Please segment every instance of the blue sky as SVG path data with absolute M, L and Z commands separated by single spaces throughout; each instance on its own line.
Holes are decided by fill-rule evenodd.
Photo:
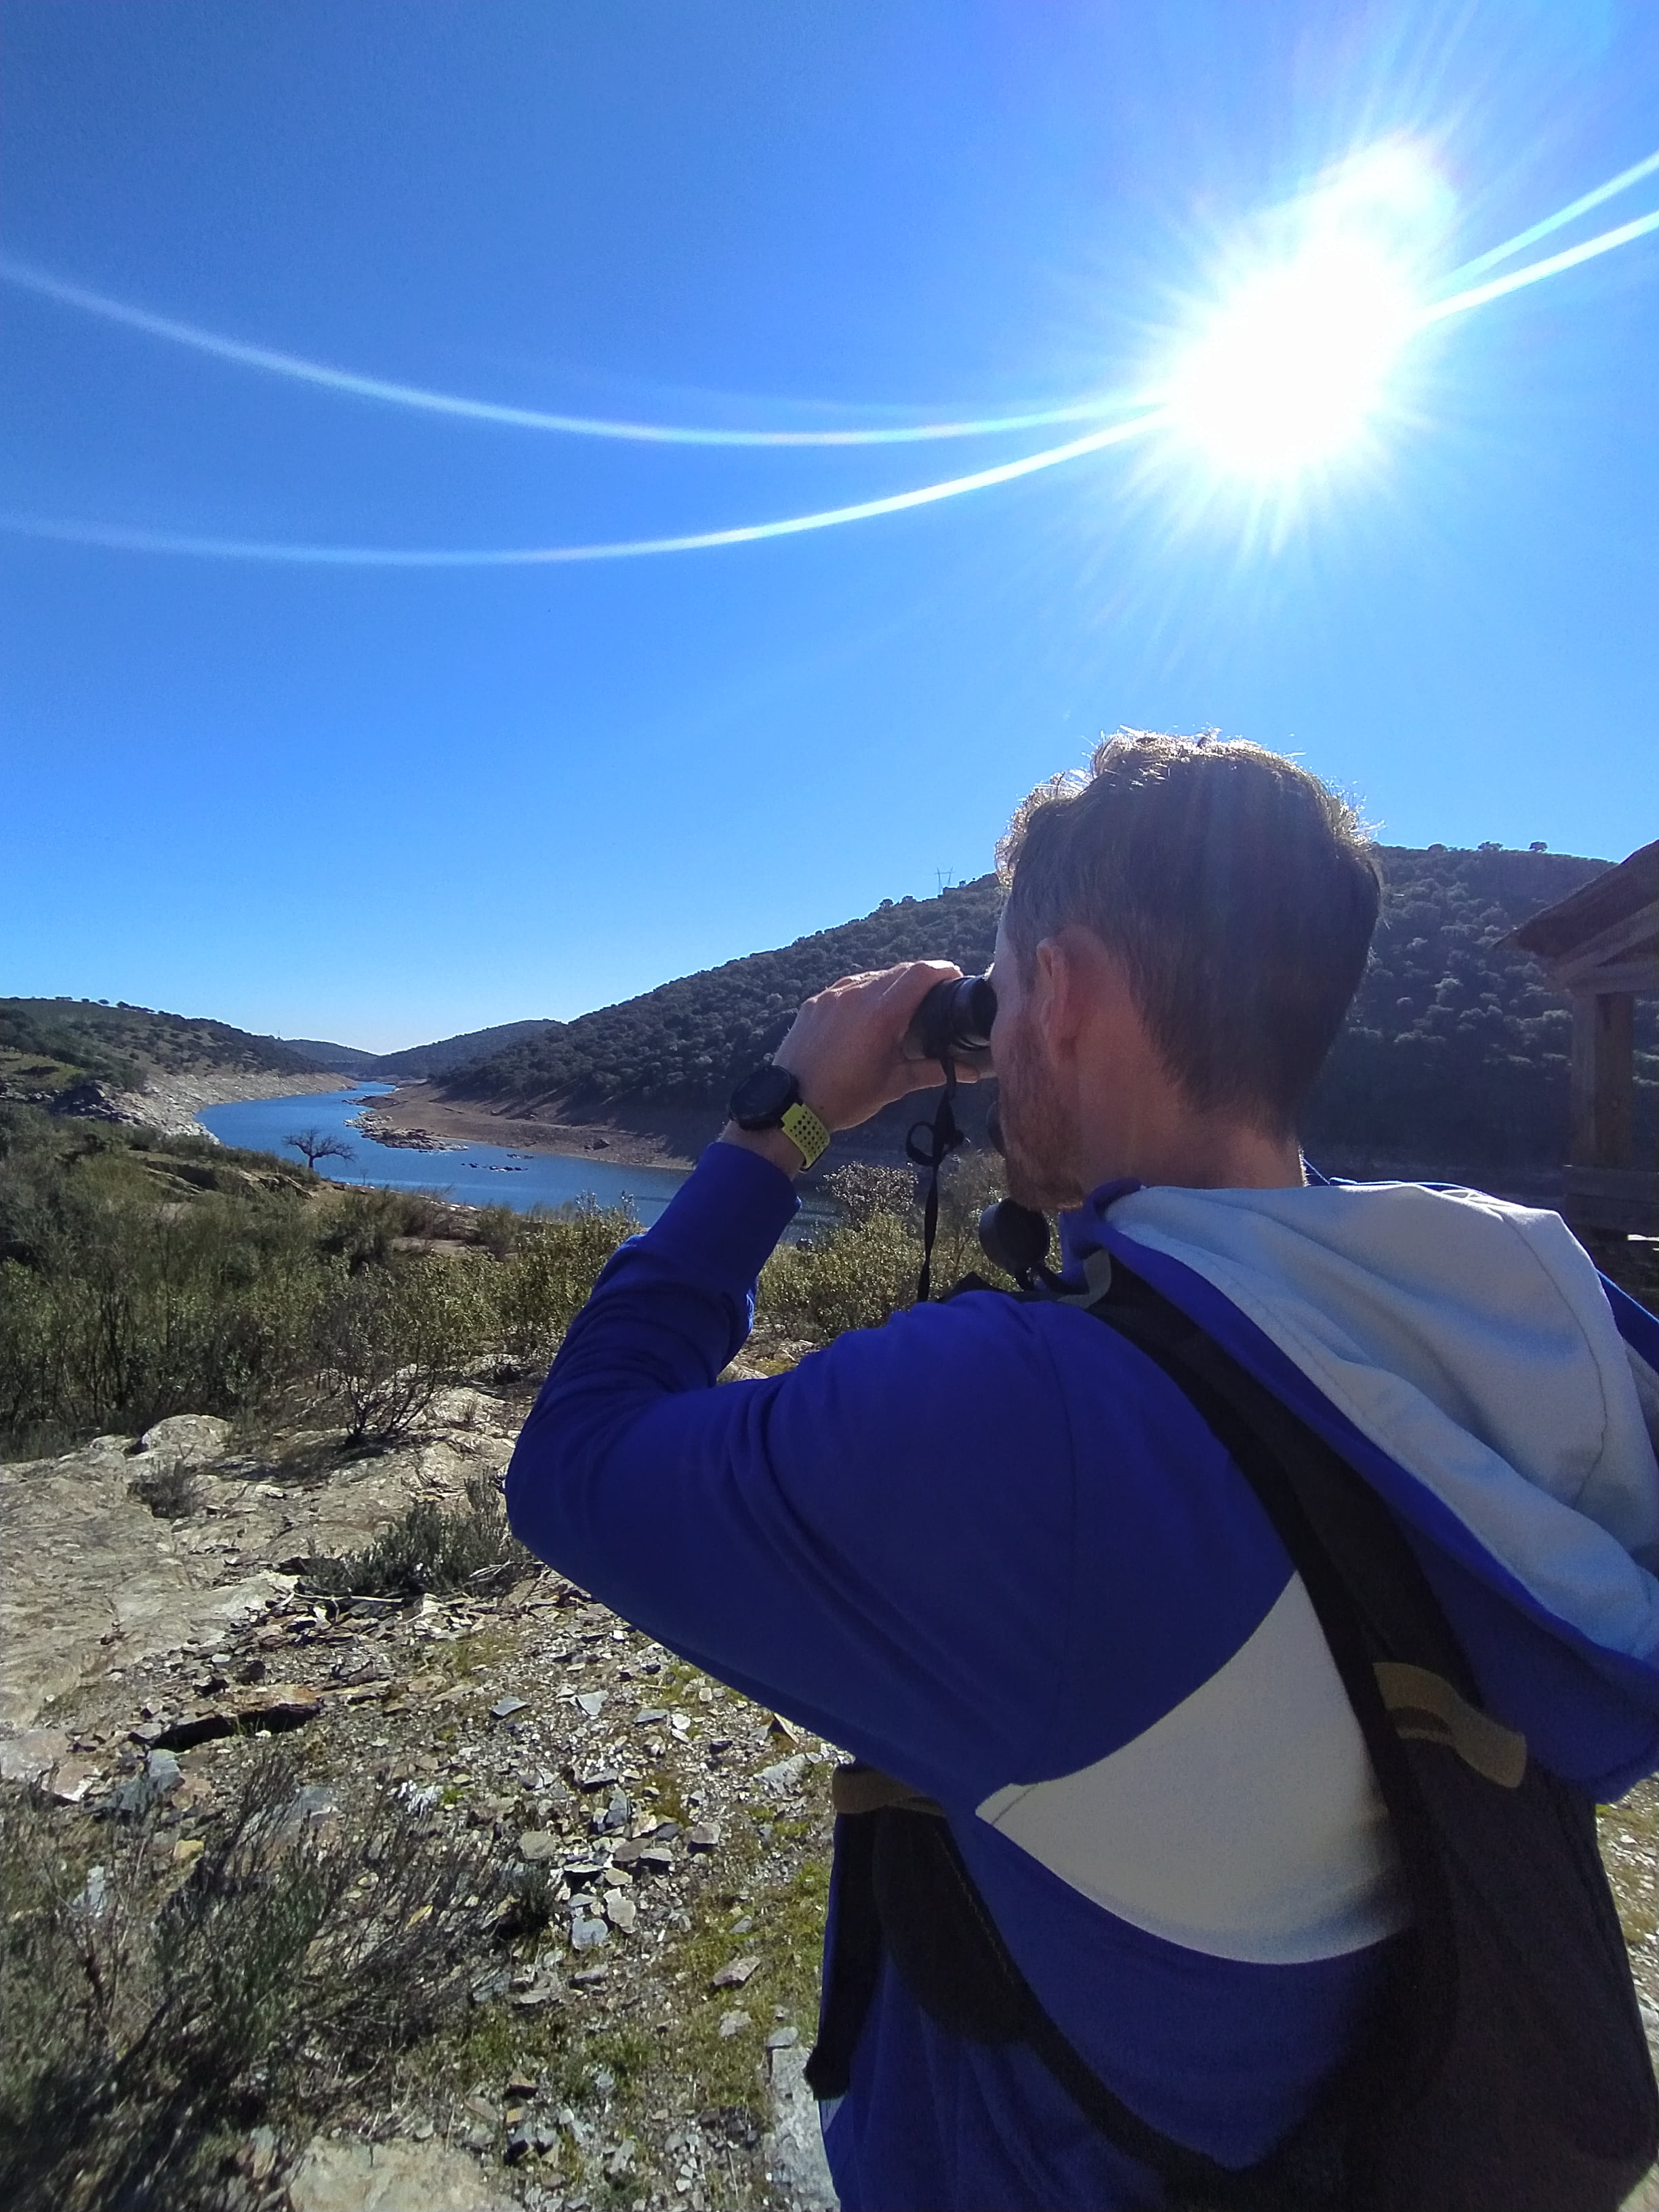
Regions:
M 1153 439 L 913 512 L 735 548 L 580 566 L 418 570 L 236 562 L 0 535 L 4 627 L 0 988 L 109 997 L 382 1048 L 527 1014 L 567 1015 L 988 866 L 994 836 L 1023 793 L 1115 726 L 1220 729 L 1293 751 L 1356 795 L 1390 842 L 1527 844 L 1619 857 L 1654 831 L 1659 234 L 1451 319 L 1415 341 L 1367 447 L 1261 507 L 1193 454 Z M 368 375 L 532 409 L 677 424 L 860 428 L 993 415 L 1137 387 L 1189 316 L 1275 237 L 1271 213 L 1368 148 L 1408 145 L 1438 195 L 1417 250 L 1431 276 L 1474 257 L 1659 147 L 1659 11 L 1640 0 L 1477 0 L 1465 6 L 1237 0 L 623 0 L 558 8 L 537 0 L 9 0 L 0 26 L 0 244 L 14 262 L 165 318 Z M 10 284 L 0 285 L 0 511 L 197 538 L 394 549 L 538 546 L 701 532 L 876 498 L 1032 453 L 1089 424 L 924 444 L 745 450 L 574 438 L 413 410 L 232 364 Z M 1541 254 L 1659 205 L 1658 176 L 1534 250 Z

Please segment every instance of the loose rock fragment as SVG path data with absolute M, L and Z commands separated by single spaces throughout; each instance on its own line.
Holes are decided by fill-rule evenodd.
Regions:
M 727 2040 L 750 2025 L 750 2015 L 746 2010 L 734 2009 L 724 2014 L 720 2023 L 719 2035 Z
M 711 1989 L 736 1988 L 743 1986 L 760 1966 L 762 1960 L 755 1954 L 735 1958 L 722 1967 L 711 1978 Z
M 805 1754 L 796 1753 L 760 1770 L 757 1778 L 763 1786 L 781 1791 L 792 1790 L 799 1785 L 805 1773 L 807 1763 Z
M 502 1720 L 527 1709 L 528 1700 L 517 1696 L 508 1695 L 499 1698 L 489 1709 L 491 1717 L 497 1720 Z

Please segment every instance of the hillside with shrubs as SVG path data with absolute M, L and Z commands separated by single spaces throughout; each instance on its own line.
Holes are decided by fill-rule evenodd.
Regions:
M 318 1073 L 318 1063 L 297 1050 L 210 1018 L 186 1017 L 127 1005 L 68 999 L 0 998 L 0 1097 L 58 1105 L 91 1084 L 121 1091 L 137 1091 L 151 1078 L 227 1073 L 240 1076 L 309 1076 Z
M 1504 949 L 1502 939 L 1531 915 L 1573 891 L 1608 864 L 1600 860 L 1486 846 L 1477 849 L 1380 848 L 1386 897 L 1371 965 L 1310 1109 L 1307 1139 L 1342 1166 L 1389 1164 L 1486 1175 L 1557 1167 L 1565 1150 L 1570 1010 L 1529 956 Z M 719 1109 L 737 1079 L 778 1042 L 798 1002 L 843 974 L 932 956 L 981 970 L 991 959 L 1001 890 L 989 875 L 923 900 L 888 901 L 863 918 L 665 985 L 638 998 L 579 1018 L 559 1032 L 519 1044 L 450 1078 L 444 1095 L 544 1118 L 646 1115 L 660 1107 Z M 1638 1036 L 1638 1128 L 1652 1138 L 1656 1068 L 1653 1004 L 1646 1001 Z

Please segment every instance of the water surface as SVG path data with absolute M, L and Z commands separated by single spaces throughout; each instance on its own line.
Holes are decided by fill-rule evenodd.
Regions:
M 301 1157 L 283 1142 L 289 1134 L 314 1128 L 339 1138 L 352 1147 L 352 1158 L 319 1161 L 318 1173 L 338 1182 L 428 1192 L 471 1205 L 501 1204 L 520 1211 L 564 1205 L 588 1195 L 608 1206 L 628 1201 L 642 1224 L 656 1220 L 684 1179 L 684 1170 L 619 1165 L 598 1157 L 526 1153 L 487 1145 L 463 1144 L 453 1150 L 431 1152 L 378 1143 L 355 1124 L 365 1103 L 388 1095 L 393 1085 L 365 1083 L 333 1091 L 248 1100 L 204 1109 L 198 1118 L 225 1146 L 273 1152 L 297 1163 Z

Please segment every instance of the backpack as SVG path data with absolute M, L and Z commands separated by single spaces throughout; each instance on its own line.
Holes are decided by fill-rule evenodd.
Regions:
M 1251 1484 L 1304 1581 L 1364 1740 L 1394 1831 L 1413 1920 L 1391 1942 L 1382 1990 L 1361 2043 L 1331 2077 L 1312 2112 L 1255 2166 L 1234 2170 L 1167 2136 L 1122 2105 L 1045 2013 L 1002 1939 L 936 1804 L 865 1767 L 842 1768 L 836 1778 L 835 1923 L 818 2039 L 805 2074 L 820 2100 L 846 2093 L 854 2046 L 886 1953 L 915 2001 L 945 2029 L 975 2042 L 1027 2044 L 1100 2132 L 1160 2179 L 1170 2212 L 1616 2212 L 1659 2151 L 1659 2099 L 1620 1924 L 1596 1849 L 1594 1805 L 1528 1757 L 1524 1739 L 1485 1714 L 1468 1661 L 1399 1525 L 1373 1490 L 1336 1452 L 1150 1285 L 1114 1260 L 1109 1289 L 1088 1309 L 1152 1358 L 1184 1393 Z

